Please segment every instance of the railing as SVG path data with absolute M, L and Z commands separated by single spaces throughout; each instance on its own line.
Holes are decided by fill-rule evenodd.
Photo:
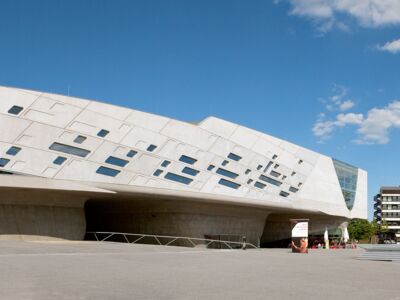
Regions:
M 258 247 L 251 243 L 245 242 L 247 241 L 240 242 L 221 240 L 184 237 L 142 234 L 128 233 L 115 232 L 86 232 L 86 240 L 91 236 L 97 241 L 102 242 L 123 242 L 133 244 L 143 243 L 148 244 L 154 244 L 166 246 L 187 246 L 191 247 L 204 246 L 208 248 L 219 249 L 241 249 L 252 248 L 257 249 Z

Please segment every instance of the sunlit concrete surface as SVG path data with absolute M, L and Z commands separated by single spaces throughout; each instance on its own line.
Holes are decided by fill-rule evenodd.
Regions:
M 272 249 L 223 251 L 192 248 L 170 247 L 89 242 L 40 242 L 0 241 L 0 299 L 174 299 L 400 299 L 400 286 L 398 282 L 400 273 L 400 263 L 361 261 L 354 259 L 364 250 L 313 250 L 307 255 L 290 253 L 287 249 Z M 384 278 L 384 284 L 379 284 L 376 278 Z

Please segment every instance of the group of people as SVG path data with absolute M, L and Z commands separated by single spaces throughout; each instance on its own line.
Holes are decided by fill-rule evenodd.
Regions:
M 342 241 L 334 240 L 326 242 L 325 241 L 315 240 L 312 245 L 311 248 L 314 249 L 328 249 L 326 248 L 333 249 L 344 249 L 349 248 L 353 249 L 357 248 L 357 244 L 353 242 L 349 243 L 346 243 Z

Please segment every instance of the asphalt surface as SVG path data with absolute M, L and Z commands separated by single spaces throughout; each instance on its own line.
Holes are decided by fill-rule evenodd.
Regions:
M 400 263 L 392 262 L 361 261 L 354 259 L 364 250 L 313 250 L 308 254 L 292 254 L 286 249 L 234 250 L 214 250 L 159 246 L 90 242 L 34 242 L 0 241 L 0 299 L 136 299 L 339 299 L 385 299 L 400 300 Z

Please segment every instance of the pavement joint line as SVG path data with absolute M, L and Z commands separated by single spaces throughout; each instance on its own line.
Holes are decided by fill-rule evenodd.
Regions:
M 16 253 L 0 254 L 0 257 L 5 257 L 34 256 L 32 257 L 39 256 L 90 256 L 95 255 L 99 256 L 104 255 L 143 255 L 166 254 L 187 254 L 210 253 L 218 253 L 233 252 L 236 250 L 217 250 L 213 251 L 177 251 L 173 252 L 168 251 L 158 252 L 121 252 L 117 253 L 109 252 L 98 253 L 92 252 L 85 252 L 63 253 Z

